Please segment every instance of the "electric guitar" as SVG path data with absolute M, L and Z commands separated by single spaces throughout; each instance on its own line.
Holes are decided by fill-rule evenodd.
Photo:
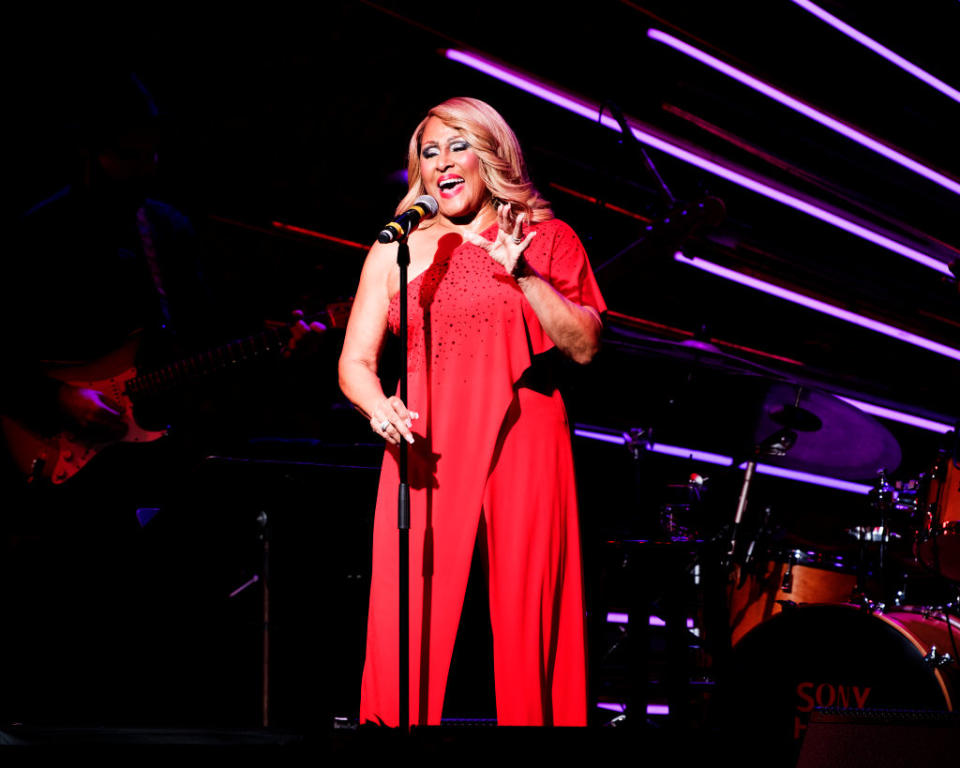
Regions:
M 46 374 L 70 385 L 99 391 L 122 407 L 122 417 L 126 430 L 120 437 L 106 439 L 68 430 L 50 435 L 41 434 L 13 418 L 1 415 L 2 431 L 15 466 L 32 482 L 40 481 L 61 484 L 73 477 L 104 449 L 118 443 L 148 443 L 164 437 L 168 431 L 145 429 L 135 421 L 134 407 L 140 399 L 153 395 L 171 392 L 196 379 L 221 371 L 231 369 L 281 351 L 292 337 L 292 326 L 282 326 L 267 329 L 260 333 L 213 348 L 154 370 L 139 371 L 135 362 L 140 339 L 135 335 L 118 349 L 90 363 L 73 366 L 61 366 L 49 369 Z M 349 305 L 330 305 L 323 319 L 331 328 L 343 327 L 343 312 L 349 313 Z

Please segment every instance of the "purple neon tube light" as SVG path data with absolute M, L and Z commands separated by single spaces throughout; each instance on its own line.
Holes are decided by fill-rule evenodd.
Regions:
M 923 429 L 944 434 L 954 430 L 954 425 L 948 424 L 902 412 L 843 396 L 835 395 L 840 399 L 867 413 L 883 418 L 917 427 Z
M 960 195 L 960 182 L 930 168 L 854 128 L 759 80 L 727 64 L 705 52 L 657 29 L 648 29 L 648 37 L 664 44 L 704 64 L 842 135 L 953 192 Z
M 798 481 L 863 495 L 870 494 L 872 486 L 864 484 L 841 480 L 781 467 L 757 463 L 756 468 L 756 473 Z M 746 469 L 746 463 L 740 465 L 737 469 Z
M 598 702 L 597 708 L 615 712 L 622 713 L 626 711 L 626 707 L 623 703 L 605 702 Z M 646 710 L 647 715 L 670 715 L 669 705 L 664 705 L 648 704 Z
M 960 360 L 960 350 L 948 346 L 925 338 L 887 324 L 863 316 L 779 286 L 749 276 L 696 257 L 688 257 L 678 251 L 674 256 L 675 260 L 723 278 L 809 308 L 845 321 L 914 345 L 956 360 Z
M 592 430 L 576 428 L 574 434 L 580 437 L 622 445 L 626 444 L 627 440 L 627 436 L 599 432 Z
M 797 5 L 862 45 L 873 51 L 910 74 L 943 93 L 955 101 L 960 102 L 960 91 L 937 78 L 881 44 L 821 8 L 808 0 L 790 0 Z
M 946 263 L 870 229 L 772 186 L 756 178 L 729 168 L 700 155 L 680 147 L 640 129 L 631 123 L 631 130 L 638 140 L 667 154 L 834 226 L 953 278 L 953 274 Z M 553 104 L 619 132 L 619 124 L 609 115 L 598 116 L 598 109 L 572 96 L 547 87 L 528 78 L 473 54 L 453 49 L 446 49 L 445 56 Z
M 610 434 L 606 433 L 583 429 L 575 429 L 575 434 L 579 436 L 600 441 L 623 445 L 627 442 L 627 438 L 623 435 Z
M 629 614 L 620 612 L 607 612 L 607 623 L 615 623 L 624 624 L 629 623 Z M 648 625 L 654 627 L 666 627 L 666 621 L 655 615 L 648 616 Z M 691 617 L 686 620 L 686 627 L 690 629 L 695 629 L 695 622 Z
M 659 443 L 647 443 L 646 449 L 657 453 L 714 464 L 725 466 L 731 466 L 733 462 L 732 458 L 714 453 L 699 451 L 672 445 Z M 578 436 L 600 441 L 623 445 L 628 442 L 630 436 L 613 434 L 580 428 L 576 428 L 573 433 Z
M 731 458 L 717 454 L 701 451 L 692 450 L 680 447 L 658 443 L 653 443 L 648 446 L 651 451 L 680 458 L 686 458 L 703 462 L 725 466 L 730 466 L 734 462 Z
M 758 463 L 755 471 L 759 473 L 864 495 L 871 491 L 871 486 L 795 470 Z M 732 466 L 733 458 L 717 454 L 692 450 L 687 448 L 660 443 L 651 443 L 646 446 L 648 450 L 663 454 L 727 466 Z M 582 428 L 574 428 L 574 434 L 580 437 L 625 445 L 628 438 L 622 435 L 609 434 Z M 741 464 L 739 468 L 744 469 L 745 465 Z

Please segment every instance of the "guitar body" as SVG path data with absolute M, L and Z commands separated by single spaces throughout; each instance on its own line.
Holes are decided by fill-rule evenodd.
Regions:
M 132 402 L 126 391 L 127 383 L 137 375 L 135 360 L 139 340 L 135 337 L 113 352 L 89 364 L 57 367 L 47 371 L 48 375 L 71 385 L 99 391 L 123 407 L 123 419 L 127 428 L 124 436 L 104 442 L 87 438 L 83 434 L 66 431 L 47 436 L 35 432 L 14 419 L 2 416 L 2 426 L 11 456 L 17 468 L 31 480 L 45 480 L 55 484 L 64 483 L 76 474 L 103 449 L 120 442 L 142 443 L 155 441 L 167 434 L 166 430 L 147 430 L 140 427 L 134 419 Z
M 291 327 L 281 326 L 210 349 L 153 371 L 138 372 L 136 365 L 139 336 L 133 336 L 121 347 L 91 363 L 56 367 L 46 371 L 47 375 L 74 386 L 99 391 L 122 407 L 122 415 L 126 430 L 122 437 L 106 439 L 66 431 L 51 435 L 44 435 L 9 417 L 1 416 L 2 430 L 15 465 L 30 481 L 43 480 L 60 485 L 75 475 L 103 449 L 120 442 L 143 443 L 155 441 L 167 434 L 166 430 L 143 429 L 134 419 L 134 401 L 141 396 L 169 392 L 199 377 L 233 368 L 262 357 L 281 353 L 294 334 Z M 324 317 L 336 327 L 345 322 L 350 304 L 345 302 L 333 307 Z M 319 316 L 303 319 L 310 323 Z

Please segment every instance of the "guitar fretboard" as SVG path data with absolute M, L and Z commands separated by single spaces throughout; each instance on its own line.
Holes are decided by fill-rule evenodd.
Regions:
M 282 349 L 292 335 L 289 327 L 270 328 L 256 335 L 229 342 L 160 368 L 139 375 L 129 380 L 126 385 L 126 394 L 132 399 L 138 396 L 169 392 L 187 381 L 238 366 L 277 352 Z

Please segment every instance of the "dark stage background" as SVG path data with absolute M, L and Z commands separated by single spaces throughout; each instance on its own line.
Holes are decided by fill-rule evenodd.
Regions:
M 790 93 L 957 180 L 960 106 L 786 1 L 755 3 L 597 1 L 587 4 L 519 3 L 484 6 L 482 12 L 447 2 L 390 3 L 328 2 L 296 11 L 267 7 L 212 16 L 155 9 L 136 18 L 15 19 L 7 99 L 11 216 L 57 190 L 72 170 L 72 128 L 88 92 L 105 73 L 136 71 L 153 94 L 165 119 L 157 195 L 189 215 L 203 241 L 205 267 L 225 329 L 240 337 L 299 308 L 310 313 L 350 300 L 369 244 L 403 195 L 406 141 L 427 108 L 454 95 L 471 95 L 492 103 L 516 130 L 536 184 L 585 243 L 611 309 L 605 349 L 589 369 L 571 372 L 567 387 L 572 422 L 616 438 L 631 430 L 649 430 L 664 443 L 740 456 L 753 443 L 767 382 L 778 379 L 823 393 L 811 408 L 835 431 L 823 451 L 856 453 L 857 434 L 876 424 L 900 449 L 888 477 L 907 482 L 930 470 L 943 435 L 844 409 L 831 398 L 838 393 L 951 425 L 957 420 L 958 361 L 706 274 L 672 259 L 677 249 L 957 348 L 960 344 L 957 280 L 653 149 L 648 154 L 667 187 L 686 208 L 711 197 L 723 202 L 723 220 L 647 232 L 646 224 L 674 215 L 635 144 L 594 123 L 441 56 L 442 48 L 473 50 L 571 92 L 595 108 L 607 100 L 654 130 L 840 211 L 949 265 L 960 253 L 957 195 L 647 37 L 647 28 L 662 29 Z M 100 721 L 253 727 L 261 723 L 262 580 L 231 599 L 228 594 L 263 569 L 262 511 L 270 518 L 271 724 L 292 729 L 315 728 L 356 713 L 365 621 L 369 536 L 380 448 L 340 395 L 335 381 L 342 327 L 332 327 L 313 353 L 224 382 L 191 442 L 190 461 L 165 481 L 176 499 L 107 567 L 100 552 L 73 551 L 77 568 L 115 569 L 117 581 L 148 570 L 135 630 L 150 639 L 142 654 L 125 645 L 115 664 L 76 683 L 73 655 L 45 683 L 62 706 L 37 709 L 40 720 L 81 724 L 86 718 L 79 687 L 110 703 Z M 661 536 L 664 504 L 677 503 L 694 538 L 713 535 L 733 519 L 741 473 L 576 436 L 591 619 L 617 609 L 607 542 Z M 824 7 L 955 87 L 960 81 L 955 52 L 960 6 L 952 0 L 893 5 L 825 0 Z M 875 520 L 866 496 L 763 476 L 754 488 L 750 509 L 769 509 L 778 528 L 825 550 L 847 543 L 847 528 Z M 451 716 L 491 715 L 480 595 L 468 601 L 468 631 L 454 664 Z M 95 639 L 119 619 L 111 608 L 73 615 L 73 632 Z M 595 698 L 605 694 L 606 627 L 591 622 Z M 10 544 L 6 585 L 26 583 L 32 556 Z M 687 480 L 692 471 L 709 477 L 704 503 L 688 508 Z M 826 474 L 870 485 L 881 467 L 871 466 Z M 73 518 L 96 518 L 96 504 L 71 500 Z M 89 470 L 108 478 L 113 458 L 105 452 Z M 669 588 L 673 564 L 644 576 Z M 66 577 L 46 574 L 54 592 Z M 64 636 L 43 651 L 56 655 Z

